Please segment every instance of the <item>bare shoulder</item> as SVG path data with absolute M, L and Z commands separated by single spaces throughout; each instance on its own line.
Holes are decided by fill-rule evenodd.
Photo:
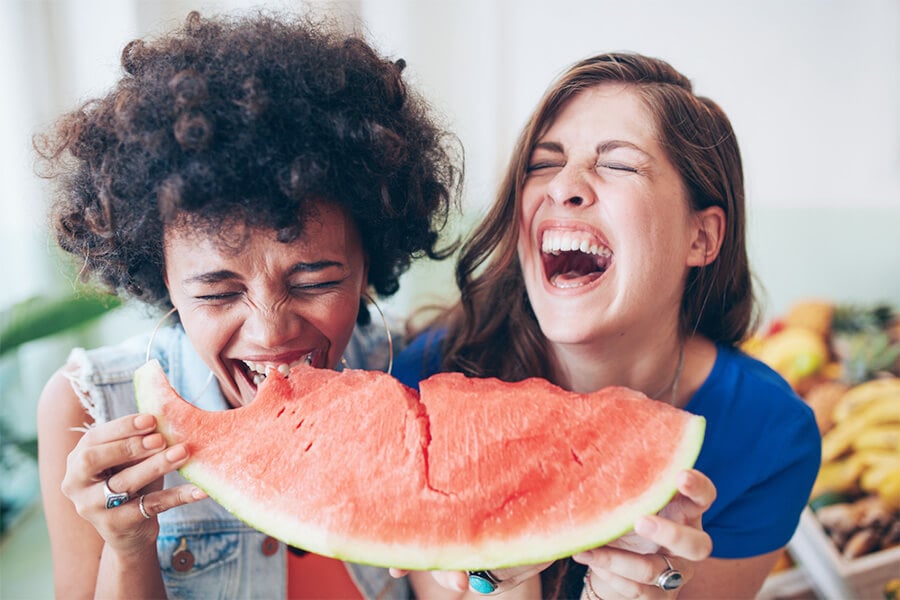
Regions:
M 91 418 L 82 405 L 73 387 L 70 379 L 76 367 L 71 363 L 67 363 L 53 374 L 45 385 L 38 401 L 37 412 L 38 433 L 42 444 L 55 445 L 52 440 L 59 440 L 68 439 L 66 446 L 73 447 L 82 434 L 82 429 L 91 423 Z

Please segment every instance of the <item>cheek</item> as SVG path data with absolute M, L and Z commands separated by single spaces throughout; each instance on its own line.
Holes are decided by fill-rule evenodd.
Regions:
M 528 192 L 527 186 L 523 192 L 520 207 L 517 213 L 518 241 L 518 245 L 520 253 L 531 246 L 533 241 L 533 225 L 540 203 L 535 199 L 533 193 Z
M 317 332 L 328 340 L 330 347 L 327 363 L 329 368 L 335 368 L 340 360 L 352 336 L 359 310 L 359 296 L 346 294 L 332 302 L 323 303 L 314 311 L 305 312 L 304 318 Z

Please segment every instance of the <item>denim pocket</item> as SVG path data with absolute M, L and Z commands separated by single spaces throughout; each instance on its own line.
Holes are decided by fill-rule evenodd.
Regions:
M 208 531 L 200 533 L 171 532 L 175 535 L 165 535 L 162 530 L 156 544 L 163 577 L 169 598 L 199 599 L 234 598 L 240 582 L 240 555 L 241 533 L 233 531 Z

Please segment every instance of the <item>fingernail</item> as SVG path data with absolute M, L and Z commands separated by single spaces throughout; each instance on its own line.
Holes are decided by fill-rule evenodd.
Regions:
M 197 500 L 206 498 L 207 494 L 202 490 L 198 488 L 194 488 L 191 492 L 191 496 L 193 499 L 197 499 Z
M 153 433 L 142 438 L 142 444 L 145 449 L 151 449 L 158 448 L 162 446 L 164 442 L 162 435 L 158 433 Z
M 176 446 L 166 451 L 165 455 L 167 460 L 171 462 L 176 462 L 183 459 L 187 456 L 187 452 L 184 446 Z
M 155 419 L 152 415 L 146 414 L 139 414 L 134 418 L 133 422 L 133 426 L 138 430 L 152 429 L 155 425 Z
M 650 537 L 657 531 L 657 525 L 655 521 L 646 517 L 641 517 L 635 524 L 635 532 L 644 537 Z
M 572 556 L 572 559 L 576 562 L 583 564 L 587 563 L 589 558 L 587 553 L 581 552 Z

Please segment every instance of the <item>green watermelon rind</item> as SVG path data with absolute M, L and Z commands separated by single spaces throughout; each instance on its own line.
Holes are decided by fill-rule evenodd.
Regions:
M 188 462 L 179 472 L 189 481 L 206 491 L 208 495 L 236 517 L 256 529 L 272 536 L 287 544 L 318 554 L 354 563 L 411 570 L 457 570 L 496 569 L 552 561 L 601 546 L 632 531 L 637 518 L 659 512 L 677 493 L 677 477 L 682 470 L 689 469 L 696 463 L 704 439 L 706 422 L 703 417 L 692 415 L 686 423 L 679 445 L 667 467 L 644 493 L 594 522 L 586 523 L 575 531 L 560 531 L 558 535 L 520 536 L 480 544 L 478 548 L 468 545 L 423 548 L 417 544 L 376 543 L 329 534 L 324 528 L 297 520 L 297 516 L 273 510 L 258 511 L 238 487 L 203 468 L 203 464 Z M 139 411 L 151 413 L 160 418 L 162 402 L 161 386 L 169 386 L 159 365 L 148 369 L 149 363 L 136 371 L 134 380 Z M 160 421 L 160 429 L 165 429 L 165 422 Z

